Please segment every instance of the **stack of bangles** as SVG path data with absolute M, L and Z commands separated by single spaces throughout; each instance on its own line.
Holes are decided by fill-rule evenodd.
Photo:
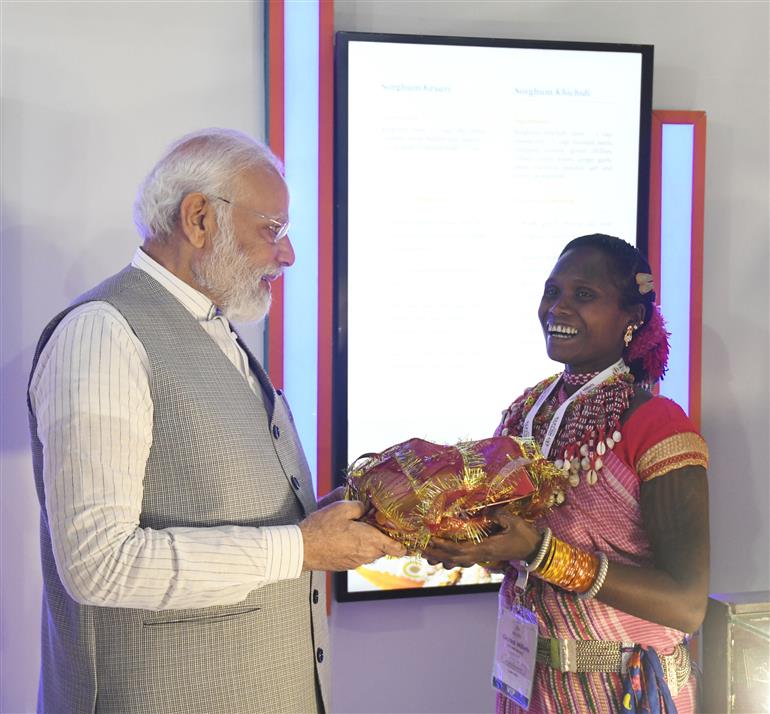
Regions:
M 569 591 L 579 593 L 578 598 L 586 600 L 594 598 L 603 586 L 608 570 L 608 560 L 605 554 L 601 552 L 593 554 L 580 550 L 554 537 L 550 529 L 546 527 L 538 553 L 527 566 L 527 571 L 554 585 Z

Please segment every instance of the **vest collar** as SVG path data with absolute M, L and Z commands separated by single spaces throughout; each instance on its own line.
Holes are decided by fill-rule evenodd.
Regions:
M 217 306 L 207 297 L 169 271 L 138 247 L 131 262 L 132 267 L 141 270 L 157 281 L 199 321 L 205 321 L 213 319 L 221 314 Z

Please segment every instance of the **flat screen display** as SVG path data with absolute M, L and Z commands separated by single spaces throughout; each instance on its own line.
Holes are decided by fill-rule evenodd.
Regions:
M 362 453 L 377 452 L 412 437 L 448 444 L 491 436 L 504 409 L 527 387 L 562 368 L 548 359 L 537 315 L 543 284 L 564 245 L 575 236 L 602 231 L 646 247 L 653 47 L 643 46 L 343 33 L 336 38 L 335 221 L 334 468 L 338 475 Z M 500 577 L 478 567 L 448 572 L 418 559 L 390 559 L 339 576 L 336 591 L 341 601 L 495 588 Z

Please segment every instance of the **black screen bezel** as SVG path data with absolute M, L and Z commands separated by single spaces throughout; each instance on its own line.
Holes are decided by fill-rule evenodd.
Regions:
M 347 211 L 348 179 L 348 58 L 350 42 L 377 42 L 589 51 L 636 53 L 641 56 L 639 144 L 637 195 L 636 245 L 642 254 L 647 255 L 652 106 L 652 89 L 654 49 L 651 45 L 561 41 L 374 33 L 339 31 L 335 35 L 334 97 L 334 261 L 332 365 L 332 464 L 335 486 L 343 484 L 347 461 L 348 440 L 347 427 L 348 368 L 347 349 L 348 230 Z M 497 591 L 500 584 L 489 584 L 349 592 L 347 572 L 334 573 L 335 597 L 338 602 L 351 602 Z

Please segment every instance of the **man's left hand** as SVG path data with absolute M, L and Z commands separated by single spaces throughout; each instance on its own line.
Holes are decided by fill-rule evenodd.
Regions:
M 344 500 L 345 490 L 345 486 L 340 486 L 318 499 L 317 505 L 319 509 L 323 508 L 334 502 Z

